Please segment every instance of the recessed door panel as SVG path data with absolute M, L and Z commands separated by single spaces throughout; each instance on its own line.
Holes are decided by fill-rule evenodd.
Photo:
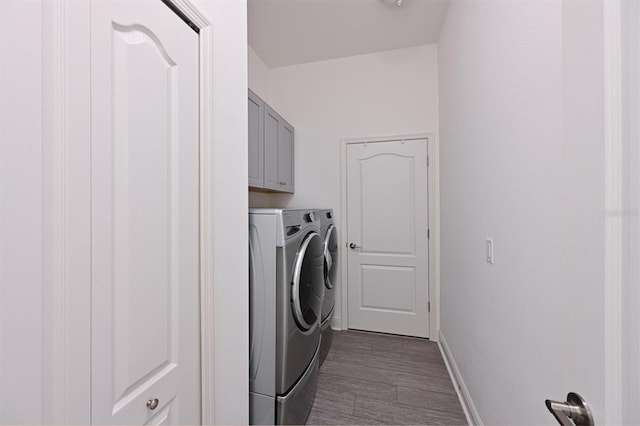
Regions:
M 362 279 L 360 304 L 363 309 L 386 312 L 407 313 L 414 314 L 416 305 L 414 296 L 416 291 L 415 268 L 407 267 L 397 267 L 382 265 L 362 265 L 361 275 Z
M 92 176 L 92 417 L 94 423 L 144 424 L 200 423 L 199 343 L 199 235 L 198 38 L 196 33 L 162 2 L 134 1 L 103 1 L 92 4 Z
M 114 321 L 115 389 L 116 405 L 136 390 L 147 387 L 157 373 L 167 374 L 175 366 L 177 351 L 174 330 L 177 326 L 176 310 L 178 258 L 176 243 L 178 200 L 175 193 L 178 184 L 176 164 L 172 164 L 176 157 L 177 136 L 172 130 L 178 123 L 176 96 L 176 65 L 169 57 L 149 29 L 142 27 L 126 27 L 114 24 L 113 33 L 113 153 L 111 168 L 113 172 L 113 222 L 111 242 L 114 255 L 113 270 L 114 295 L 112 308 Z M 144 306 L 153 306 L 158 309 L 146 310 Z
M 363 238 L 361 244 L 363 252 L 386 254 L 413 255 L 415 251 L 415 222 L 413 217 L 415 208 L 415 159 L 410 156 L 404 156 L 393 153 L 383 153 L 364 158 L 358 160 L 361 175 L 360 182 L 360 189 L 362 204 L 360 221 L 362 228 L 361 234 Z

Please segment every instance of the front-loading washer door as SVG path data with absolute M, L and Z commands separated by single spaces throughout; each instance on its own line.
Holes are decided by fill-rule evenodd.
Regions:
M 324 294 L 323 254 L 321 236 L 316 232 L 309 232 L 305 237 L 296 255 L 292 280 L 291 293 L 292 312 L 297 325 L 303 332 L 311 332 L 314 328 L 318 326 L 318 320 L 321 313 L 322 302 Z
M 337 233 L 334 225 L 330 225 L 327 231 L 323 245 L 324 249 L 324 270 L 325 284 L 328 289 L 332 289 L 335 285 L 337 273 L 338 252 Z

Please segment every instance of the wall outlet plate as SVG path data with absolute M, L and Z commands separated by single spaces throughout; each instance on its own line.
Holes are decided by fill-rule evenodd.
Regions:
M 494 243 L 492 238 L 486 238 L 485 244 L 486 252 L 486 261 L 491 264 L 494 264 Z

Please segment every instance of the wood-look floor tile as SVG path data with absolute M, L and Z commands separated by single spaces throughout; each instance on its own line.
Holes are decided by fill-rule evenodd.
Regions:
M 447 425 L 465 424 L 465 418 L 438 347 L 432 342 L 425 339 L 356 331 L 334 332 L 334 340 L 328 356 L 319 372 L 317 396 L 307 424 L 355 425 L 366 424 L 383 424 L 406 425 L 420 424 Z
M 366 365 L 360 365 L 353 363 L 344 363 L 336 359 L 332 360 L 325 360 L 323 365 L 324 371 L 333 375 L 358 379 L 362 379 L 394 385 L 396 384 L 396 374 L 392 371 L 372 368 Z M 335 358 L 339 357 L 338 353 Z
M 428 339 L 412 338 L 408 337 L 403 340 L 403 345 L 404 349 L 416 351 L 427 352 L 435 352 L 440 353 L 440 351 L 437 343 L 427 340 Z
M 317 408 L 314 406 L 306 423 L 308 425 L 382 425 L 384 423 L 370 419 L 346 415 L 322 408 Z
M 368 343 L 360 343 L 362 342 L 352 343 L 339 342 L 335 344 L 332 344 L 332 349 L 334 349 L 334 354 L 338 353 L 351 354 L 370 354 L 372 351 L 371 345 Z
M 348 342 L 361 342 L 370 344 L 372 350 L 377 351 L 383 351 L 391 349 L 401 349 L 403 346 L 403 337 L 389 334 L 365 332 L 359 331 L 347 331 L 348 335 L 344 337 L 350 340 Z
M 421 408 L 427 408 L 451 414 L 458 414 L 463 412 L 462 408 L 458 399 L 457 395 L 451 394 L 398 386 L 397 388 L 398 402 L 401 405 L 406 405 Z
M 333 361 L 366 367 L 376 370 L 387 370 L 391 372 L 405 372 L 420 375 L 432 376 L 444 378 L 448 378 L 449 374 L 444 363 L 435 363 L 424 360 L 407 359 L 400 357 L 395 357 L 388 354 L 379 354 L 375 353 L 369 354 L 362 354 L 357 358 L 347 356 L 341 352 L 336 352 Z
M 397 360 L 395 359 L 400 359 L 403 361 L 407 361 L 415 363 L 429 363 L 446 369 L 446 366 L 439 351 L 418 351 L 411 349 L 406 349 L 403 348 L 399 349 L 395 349 L 377 353 L 378 352 L 373 353 L 375 356 L 383 358 Z
M 318 383 L 318 389 L 323 389 L 327 391 L 346 391 L 356 396 L 363 396 L 375 399 L 379 399 L 391 401 L 397 401 L 397 389 L 395 385 L 381 382 L 357 378 L 340 376 L 331 374 L 320 373 Z
M 401 386 L 430 391 L 445 393 L 456 395 L 456 392 L 450 379 L 449 378 L 417 375 L 409 373 L 399 372 L 396 376 L 397 380 L 396 382 L 398 386 Z
M 425 408 L 420 408 L 400 405 L 378 400 L 374 400 L 362 397 L 357 397 L 355 402 L 354 415 L 360 417 L 383 422 L 386 424 L 407 425 L 460 425 L 466 423 L 463 416 L 435 411 Z
M 437 351 L 423 351 L 412 349 L 399 348 L 401 349 L 390 349 L 385 351 L 377 352 L 378 355 L 390 357 L 395 358 L 401 357 L 403 359 L 407 359 L 421 361 L 427 361 L 431 362 L 444 364 L 442 360 L 442 355 Z
M 319 384 L 316 393 L 314 403 L 317 403 L 326 408 L 330 408 L 332 412 L 334 412 L 348 415 L 352 415 L 355 401 L 355 394 L 341 389 L 332 388 L 330 389 Z

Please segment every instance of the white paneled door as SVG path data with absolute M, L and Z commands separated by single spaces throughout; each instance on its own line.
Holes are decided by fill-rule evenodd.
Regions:
M 347 224 L 348 240 L 345 249 L 348 253 L 348 328 L 424 337 L 429 335 L 428 292 L 427 143 L 426 139 L 347 144 Z
M 92 422 L 100 424 L 200 424 L 199 207 L 198 35 L 161 1 L 93 1 L 91 14 L 92 144 L 91 190 L 92 194 Z

